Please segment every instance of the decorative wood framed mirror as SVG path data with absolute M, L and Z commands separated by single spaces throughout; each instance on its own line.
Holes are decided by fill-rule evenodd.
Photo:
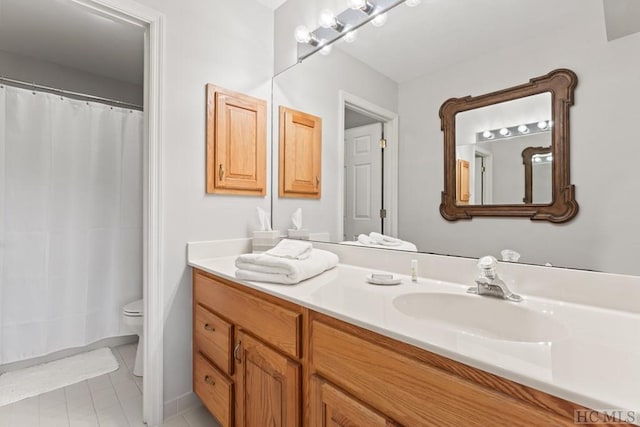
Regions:
M 521 217 L 558 223 L 570 221 L 578 212 L 574 186 L 570 183 L 569 128 L 569 113 L 578 79 L 575 73 L 567 69 L 557 69 L 544 76 L 531 79 L 529 83 L 479 96 L 448 99 L 440 108 L 441 127 L 444 134 L 444 188 L 440 210 L 441 216 L 450 221 L 472 218 L 476 216 Z M 526 148 L 541 147 L 541 152 L 527 152 L 529 165 L 523 164 Z M 469 169 L 465 175 L 459 173 L 460 160 L 468 163 Z M 461 187 L 468 188 L 467 200 L 461 201 L 459 195 Z M 540 163 L 537 169 L 531 162 Z M 465 183 L 458 182 L 464 175 Z M 534 172 L 541 175 L 534 179 Z

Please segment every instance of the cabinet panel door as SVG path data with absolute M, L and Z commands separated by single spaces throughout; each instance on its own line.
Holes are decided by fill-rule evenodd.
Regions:
M 266 101 L 220 88 L 209 84 L 207 88 L 207 193 L 214 193 L 254 195 L 262 196 L 266 194 Z
M 322 119 L 313 115 L 280 106 L 279 149 L 279 197 L 316 198 L 320 198 L 321 190 L 321 159 Z
M 270 348 L 256 339 L 241 331 L 238 336 L 239 346 L 236 370 L 237 374 L 237 426 L 256 427 L 290 427 L 299 426 L 301 422 L 301 372 L 300 365 Z
M 318 376 L 313 376 L 311 384 L 311 406 L 312 404 L 310 426 L 313 427 L 388 427 L 396 425 L 344 392 L 335 387 Z

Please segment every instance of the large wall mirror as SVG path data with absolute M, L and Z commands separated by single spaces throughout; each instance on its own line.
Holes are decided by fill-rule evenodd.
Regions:
M 558 223 L 569 221 L 577 214 L 578 206 L 575 200 L 574 187 L 568 181 L 570 176 L 569 139 L 569 108 L 573 103 L 573 96 L 577 81 L 576 73 L 565 69 L 558 69 L 544 76 L 531 79 L 529 83 L 476 97 L 451 98 L 442 105 L 440 113 L 444 135 L 444 188 L 440 210 L 443 217 L 448 220 L 470 219 L 475 216 L 528 217 L 534 220 L 545 220 Z
M 639 275 L 640 231 L 640 180 L 636 175 L 640 151 L 640 137 L 636 125 L 640 110 L 636 94 L 640 94 L 640 33 L 626 30 L 606 13 L 608 1 L 598 0 L 424 0 L 415 8 L 402 4 L 389 11 L 387 22 L 379 28 L 368 24 L 360 28 L 354 43 L 337 42 L 328 55 L 315 54 L 273 78 L 273 225 L 282 231 L 292 228 L 291 215 L 301 207 L 303 228 L 310 230 L 313 238 L 355 244 L 358 235 L 378 231 L 410 243 L 401 249 L 478 258 L 489 253 L 500 259 L 502 250 L 511 249 L 520 253 L 520 262 Z M 281 105 L 322 118 L 322 196 L 318 199 L 278 198 L 278 109 Z M 450 146 L 445 143 L 440 114 L 441 105 L 451 98 L 499 93 L 562 69 L 572 70 L 579 79 L 572 105 L 565 95 L 555 99 L 551 87 L 458 112 L 455 121 L 456 142 Z M 449 221 L 440 214 L 443 188 L 453 193 L 455 209 L 516 206 L 521 217 L 475 216 L 465 221 Z M 323 9 L 322 0 L 289 0 L 276 11 L 276 24 L 286 22 L 292 30 L 300 23 L 300 8 Z M 531 207 L 552 207 L 565 202 L 563 211 L 546 212 L 554 221 L 531 221 Z M 521 137 L 481 139 L 485 131 L 498 133 L 504 128 L 513 134 L 524 124 L 530 132 Z M 570 121 L 570 154 L 556 139 L 564 125 L 563 117 Z M 457 197 L 457 168 L 468 175 L 468 188 Z M 565 82 L 571 80 L 571 73 L 560 71 L 555 75 Z M 562 97 L 567 101 L 567 113 L 557 110 Z M 446 182 L 444 162 L 447 146 L 450 151 Z M 579 213 L 569 220 L 576 210 L 571 195 L 580 203 Z M 292 31 L 281 37 L 293 41 Z M 386 139 L 386 148 L 380 148 L 380 139 Z

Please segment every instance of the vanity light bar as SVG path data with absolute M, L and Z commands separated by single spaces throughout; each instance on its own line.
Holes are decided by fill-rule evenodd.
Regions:
M 297 43 L 297 51 L 298 63 L 320 50 L 327 47 L 350 32 L 358 28 L 395 7 L 407 0 L 369 0 L 359 2 L 353 1 L 348 3 L 354 5 L 362 3 L 362 6 L 354 9 L 350 7 L 335 16 L 328 10 L 322 11 L 321 22 L 321 26 L 312 31 L 307 30 L 303 25 L 296 28 L 295 35 Z
M 550 120 L 535 122 L 490 130 L 486 130 L 481 132 L 476 133 L 476 142 L 486 142 L 501 139 L 506 139 L 533 134 L 549 132 L 552 130 L 553 122 Z

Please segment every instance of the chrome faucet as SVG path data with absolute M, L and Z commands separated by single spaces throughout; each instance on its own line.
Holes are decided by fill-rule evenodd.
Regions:
M 479 259 L 477 265 L 480 270 L 480 275 L 475 281 L 476 285 L 469 288 L 467 292 L 486 296 L 490 296 L 508 300 L 514 302 L 518 302 L 522 301 L 522 297 L 511 292 L 506 284 L 496 271 L 497 261 L 493 256 L 486 256 Z

